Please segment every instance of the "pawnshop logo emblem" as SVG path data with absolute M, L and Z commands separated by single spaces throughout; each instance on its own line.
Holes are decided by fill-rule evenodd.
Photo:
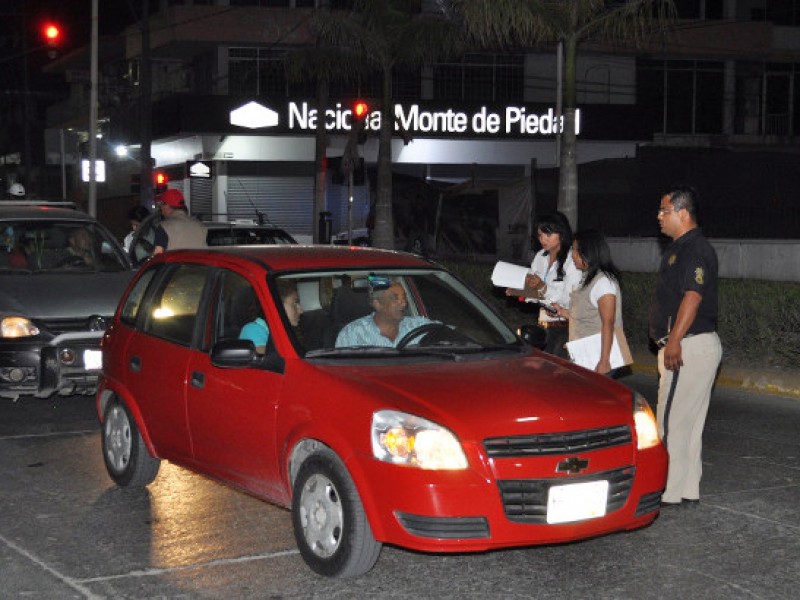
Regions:
M 254 101 L 252 101 L 230 112 L 230 124 L 251 129 L 265 128 L 279 125 L 279 116 L 277 112 Z

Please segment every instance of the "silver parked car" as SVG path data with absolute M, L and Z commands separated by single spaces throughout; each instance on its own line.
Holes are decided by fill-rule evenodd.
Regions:
M 112 234 L 91 216 L 75 209 L 71 203 L 21 201 L 0 201 L 0 397 L 18 398 L 22 394 L 45 398 L 54 394 L 94 393 L 101 368 L 100 340 L 122 294 L 134 273 L 128 258 Z

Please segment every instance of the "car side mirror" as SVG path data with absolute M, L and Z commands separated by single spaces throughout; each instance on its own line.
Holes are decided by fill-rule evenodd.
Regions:
M 211 362 L 214 366 L 222 368 L 241 368 L 253 366 L 257 356 L 254 343 L 250 340 L 231 339 L 233 340 L 222 340 L 214 344 L 211 350 Z
M 543 328 L 533 325 L 522 325 L 518 330 L 519 337 L 526 343 L 540 350 L 544 348 L 546 344 L 546 333 Z
M 218 341 L 211 349 L 211 364 L 220 368 L 240 368 L 255 367 L 280 373 L 284 373 L 285 361 L 270 344 L 265 355 L 260 355 L 255 351 L 255 346 L 251 340 L 231 339 Z

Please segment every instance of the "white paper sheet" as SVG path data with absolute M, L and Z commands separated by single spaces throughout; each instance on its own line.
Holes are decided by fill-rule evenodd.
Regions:
M 517 289 L 523 289 L 525 284 L 525 278 L 529 273 L 529 268 L 502 261 L 498 261 L 495 266 L 491 278 L 493 285 L 499 287 Z
M 566 344 L 567 349 L 573 362 L 581 366 L 592 370 L 596 367 L 601 355 L 601 333 L 571 341 Z M 626 366 L 622 354 L 616 335 L 614 335 L 610 357 L 610 364 L 612 369 Z

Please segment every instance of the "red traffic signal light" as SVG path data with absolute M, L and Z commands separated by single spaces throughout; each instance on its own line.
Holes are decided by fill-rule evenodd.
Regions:
M 369 112 L 369 107 L 367 103 L 363 101 L 357 101 L 353 107 L 353 114 L 356 120 L 364 120 Z
M 60 44 L 62 40 L 62 32 L 60 27 L 55 22 L 47 22 L 42 27 L 41 33 L 45 43 L 49 46 L 56 46 Z
M 153 176 L 155 194 L 159 194 L 166 190 L 169 179 L 166 173 L 162 171 L 154 171 Z

